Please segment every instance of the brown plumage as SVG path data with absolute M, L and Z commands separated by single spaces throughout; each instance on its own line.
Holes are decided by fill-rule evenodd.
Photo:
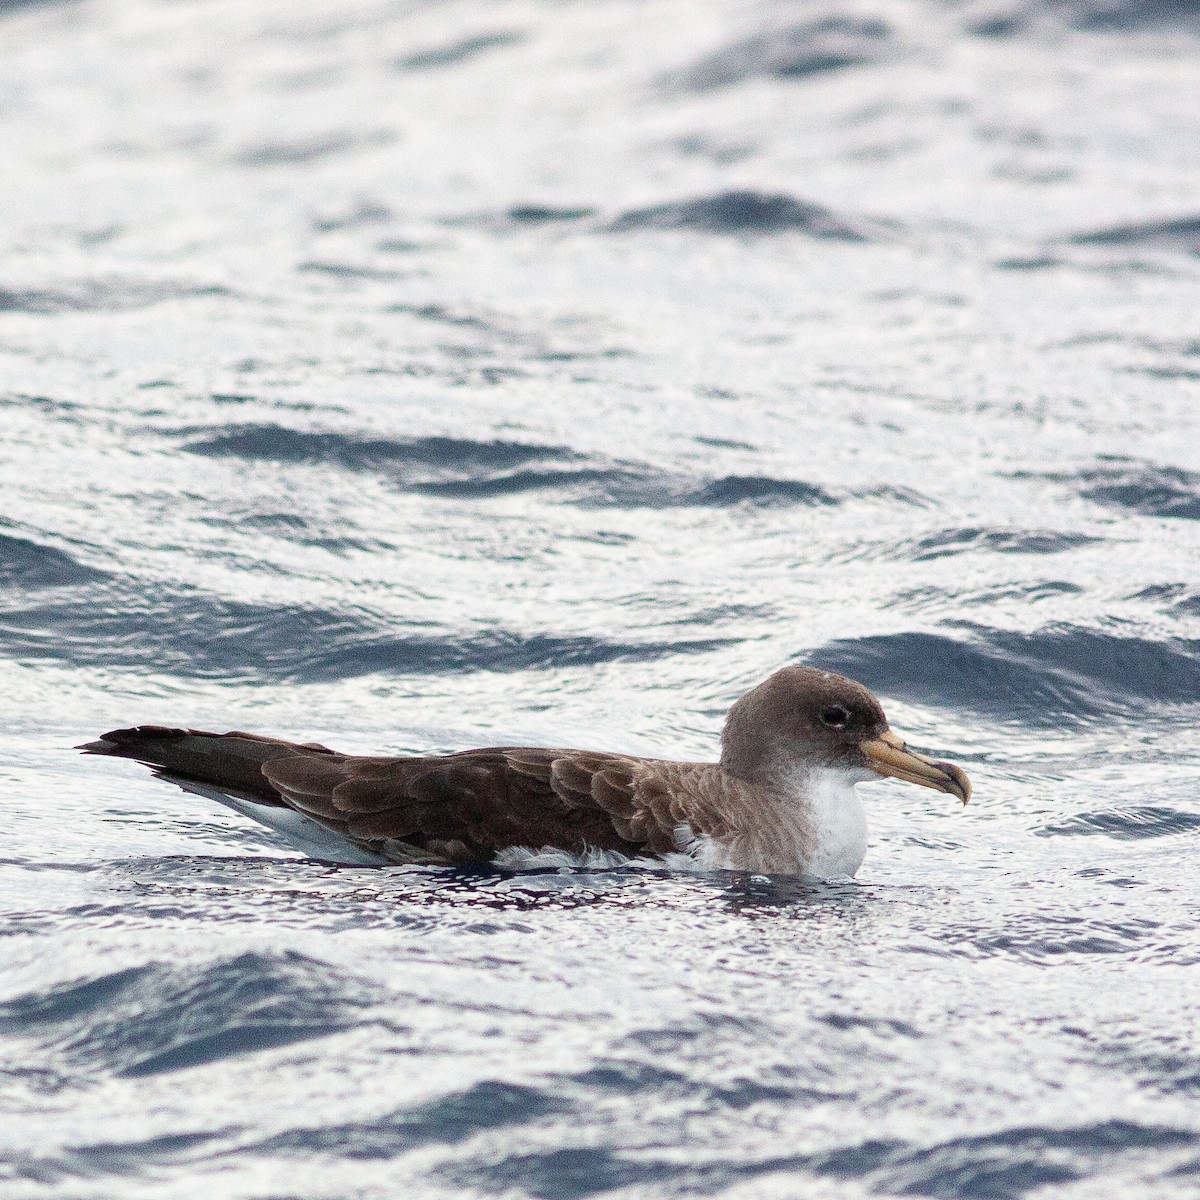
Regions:
M 164 778 L 242 800 L 263 810 L 286 808 L 302 814 L 362 850 L 389 860 L 483 861 L 511 848 L 554 848 L 577 856 L 596 849 L 631 857 L 694 853 L 709 865 L 803 873 L 820 852 L 821 822 L 805 806 L 805 780 L 824 770 L 844 775 L 849 796 L 854 780 L 881 773 L 896 774 L 967 797 L 967 779 L 958 769 L 913 755 L 891 734 L 876 699 L 862 686 L 828 673 L 793 666 L 777 673 L 734 705 L 726 724 L 720 763 L 687 763 L 581 750 L 497 747 L 437 756 L 374 757 L 341 755 L 316 744 L 299 744 L 238 732 L 218 734 L 153 726 L 116 730 L 80 748 L 90 753 L 132 758 L 152 766 Z M 903 756 L 902 770 L 880 765 L 870 748 L 885 746 L 883 755 Z

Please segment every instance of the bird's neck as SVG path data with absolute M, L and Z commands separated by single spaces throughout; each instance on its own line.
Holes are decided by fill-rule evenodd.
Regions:
M 823 766 L 808 773 L 799 786 L 793 783 L 789 799 L 796 808 L 796 819 L 806 823 L 811 832 L 810 853 L 802 874 L 818 879 L 855 875 L 865 856 L 867 841 L 866 814 L 856 789 L 856 779 L 851 773 Z
M 824 766 L 806 769 L 782 766 L 763 774 L 754 786 L 753 817 L 731 843 L 731 866 L 739 869 L 796 874 L 815 879 L 854 875 L 865 856 L 867 837 L 865 812 L 856 791 L 855 773 Z

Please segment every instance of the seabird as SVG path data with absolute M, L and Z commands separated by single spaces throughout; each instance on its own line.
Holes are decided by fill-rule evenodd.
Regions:
M 785 666 L 734 703 L 724 724 L 719 762 L 682 762 L 574 749 L 495 747 L 434 756 L 358 756 L 241 732 L 218 734 L 152 725 L 116 730 L 78 749 L 142 761 L 163 779 L 221 801 L 284 833 L 315 857 L 353 863 L 495 863 L 504 867 L 567 863 L 608 867 L 632 860 L 658 859 L 670 865 L 797 875 L 818 880 L 855 874 L 866 852 L 866 820 L 854 785 L 886 775 L 952 794 L 966 804 L 972 785 L 959 767 L 918 754 L 891 730 L 878 699 L 865 687 L 843 676 L 805 666 Z

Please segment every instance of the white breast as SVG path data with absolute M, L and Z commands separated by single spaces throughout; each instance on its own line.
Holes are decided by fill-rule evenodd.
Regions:
M 803 817 L 810 822 L 815 837 L 815 848 L 803 872 L 806 878 L 821 879 L 855 875 L 865 856 L 867 844 L 866 814 L 856 791 L 854 776 L 847 772 L 824 769 L 807 776 L 797 798 Z

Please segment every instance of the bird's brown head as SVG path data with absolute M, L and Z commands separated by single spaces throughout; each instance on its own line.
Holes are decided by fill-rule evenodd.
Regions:
M 909 749 L 901 738 L 891 730 L 879 701 L 866 687 L 846 677 L 807 666 L 789 666 L 778 671 L 738 700 L 730 710 L 723 730 L 721 763 L 729 772 L 750 782 L 771 784 L 800 773 L 823 768 L 843 772 L 859 782 L 877 776 L 891 776 L 956 795 L 965 805 L 972 789 L 966 774 L 955 765 L 934 760 Z

